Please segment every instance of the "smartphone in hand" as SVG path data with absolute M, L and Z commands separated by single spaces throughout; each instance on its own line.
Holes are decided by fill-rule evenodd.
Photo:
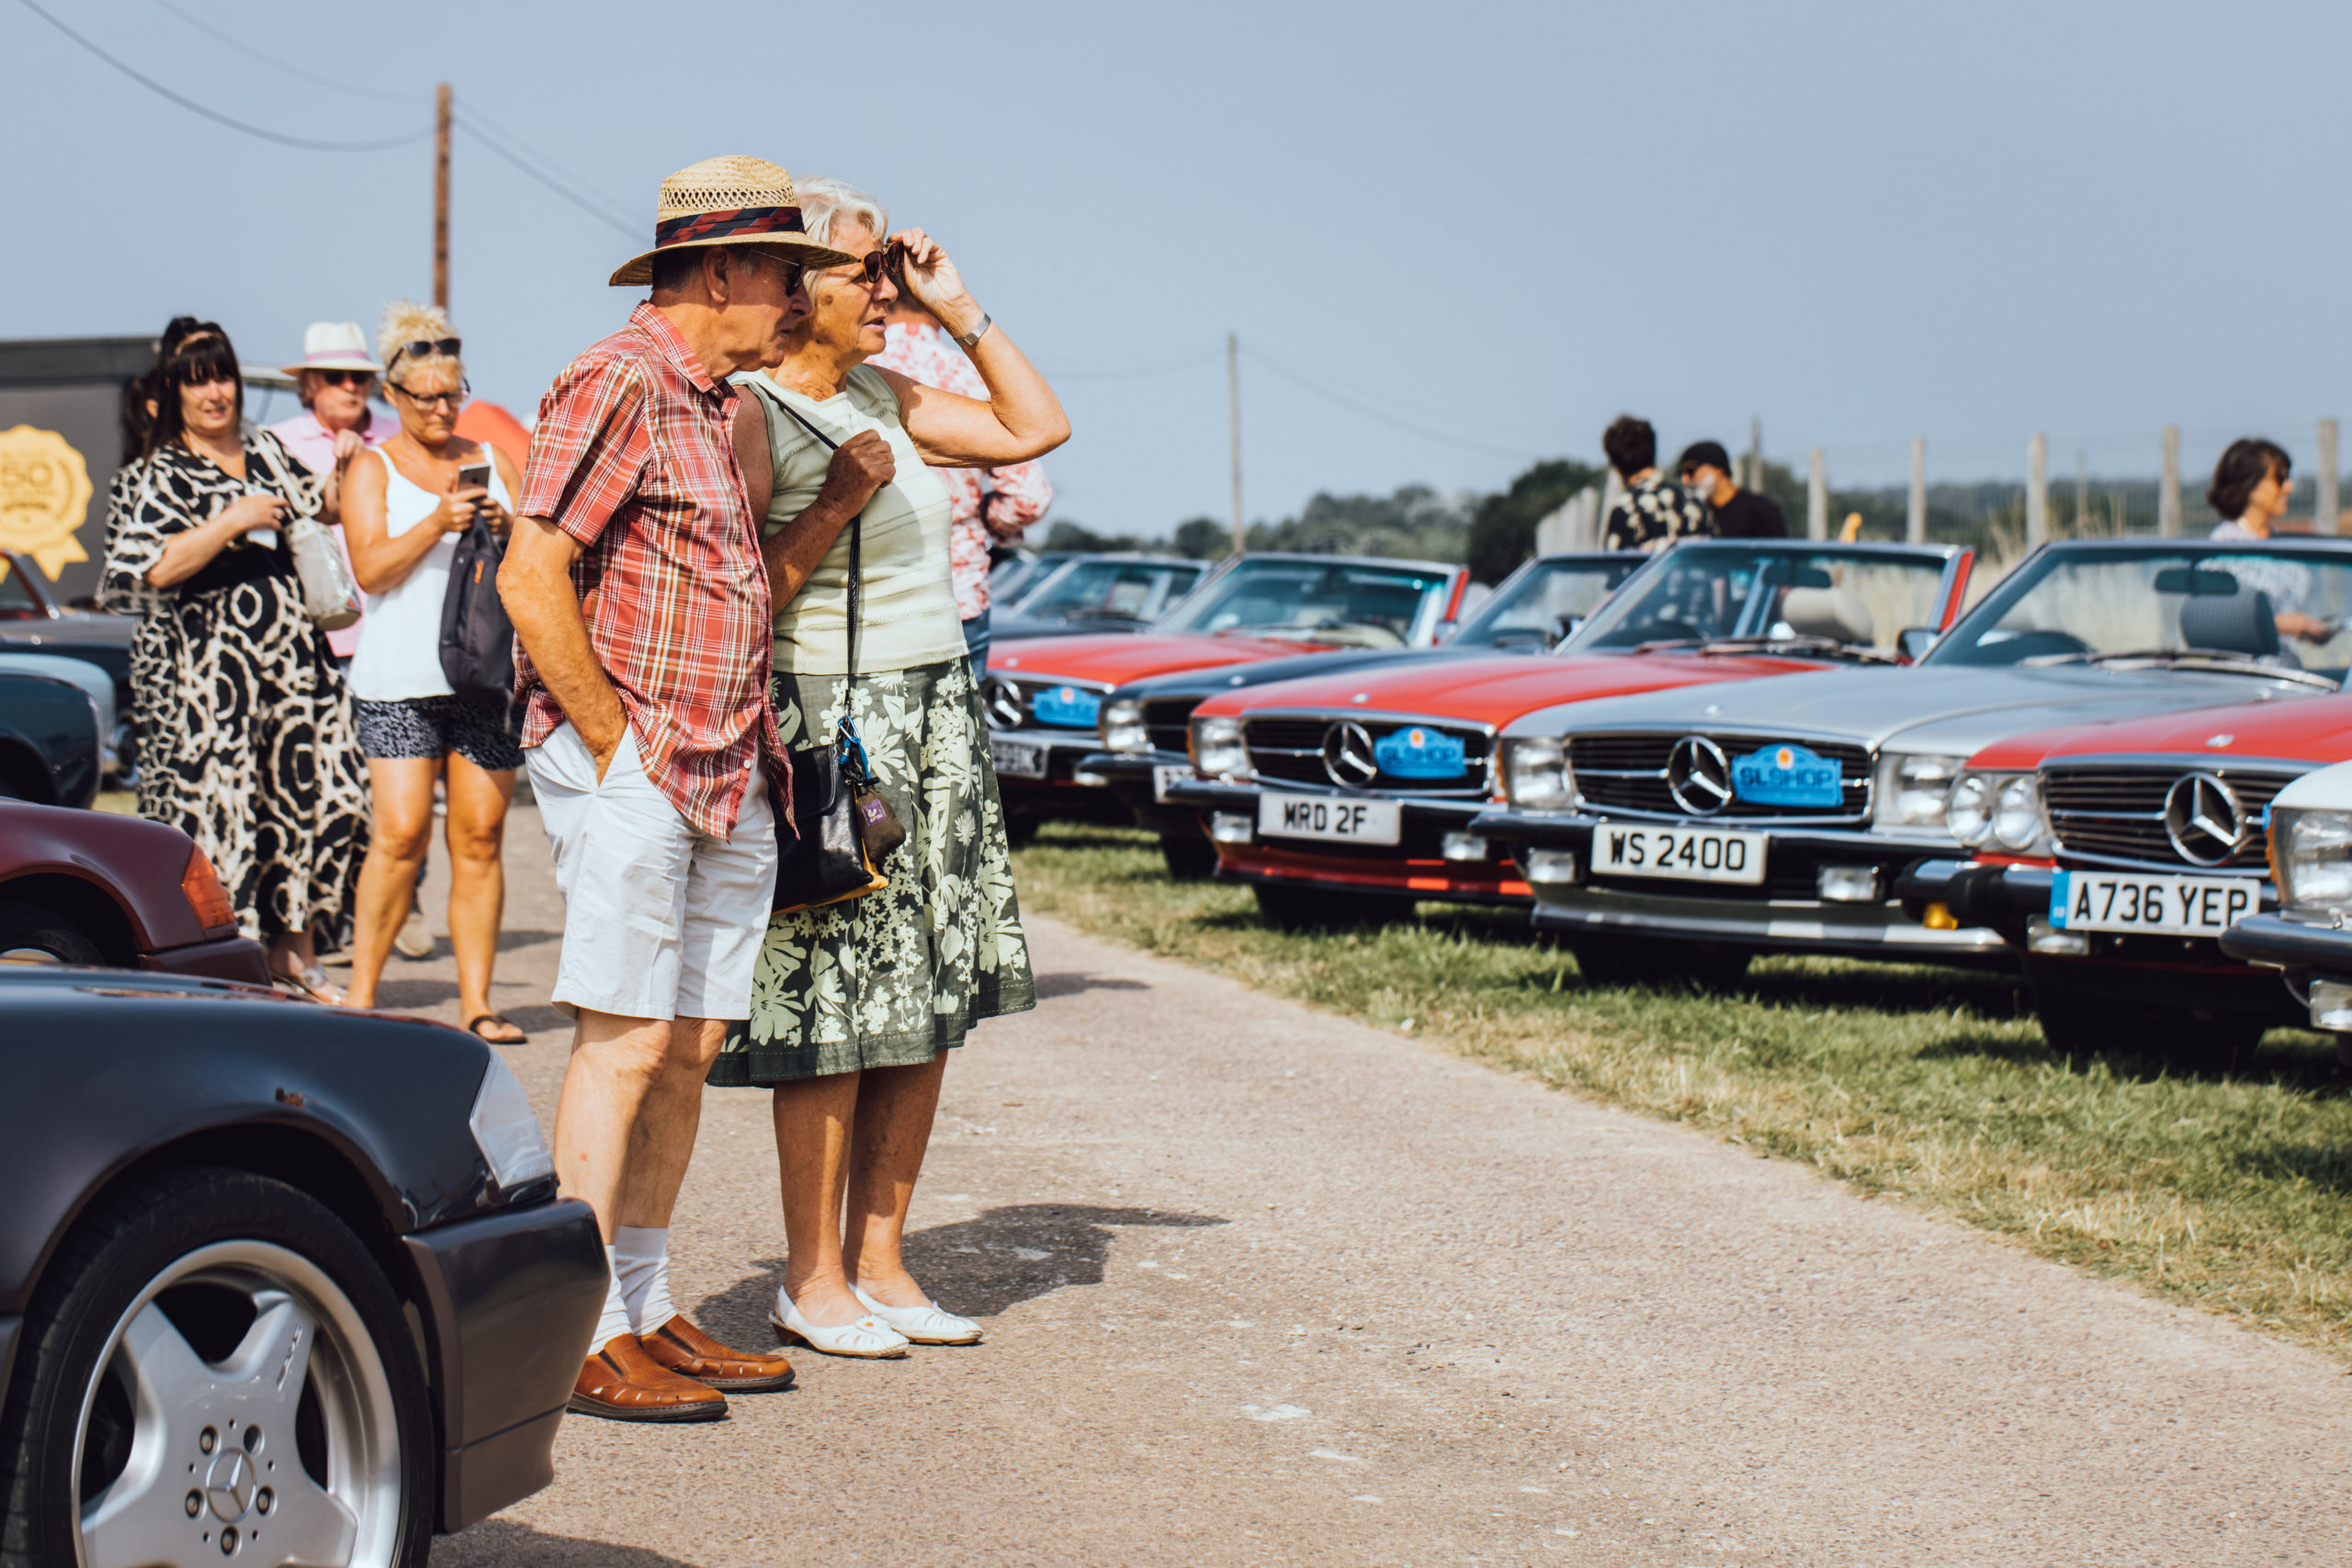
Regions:
M 458 470 L 457 483 L 458 489 L 479 489 L 486 491 L 489 486 L 492 470 L 490 463 L 484 462 L 464 464 Z

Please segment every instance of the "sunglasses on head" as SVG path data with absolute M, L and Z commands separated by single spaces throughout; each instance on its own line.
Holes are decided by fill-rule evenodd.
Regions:
M 437 340 L 418 340 L 404 344 L 391 355 L 393 364 L 405 357 L 458 356 L 461 349 L 461 339 L 455 336 Z

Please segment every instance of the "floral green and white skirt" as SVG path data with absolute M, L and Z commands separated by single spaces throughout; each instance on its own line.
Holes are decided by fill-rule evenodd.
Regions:
M 888 887 L 849 902 L 772 917 L 757 964 L 748 1022 L 734 1025 L 707 1080 L 716 1087 L 765 1086 L 865 1068 L 919 1065 L 960 1043 L 974 1022 L 1034 1008 L 1035 987 L 1012 883 L 1007 835 L 978 694 L 965 659 L 859 677 L 850 711 L 882 792 L 909 835 L 886 865 Z M 842 676 L 778 674 L 774 690 L 780 735 L 794 749 L 833 731 L 848 683 Z

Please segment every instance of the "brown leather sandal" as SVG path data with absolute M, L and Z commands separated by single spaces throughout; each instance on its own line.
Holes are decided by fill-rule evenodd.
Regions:
M 717 1389 L 743 1392 L 778 1391 L 793 1384 L 795 1375 L 789 1360 L 782 1355 L 752 1353 L 729 1348 L 708 1337 L 680 1314 L 657 1329 L 639 1337 L 645 1355 L 668 1370 Z
M 667 1370 L 647 1355 L 636 1335 L 617 1336 L 587 1359 L 566 1407 L 571 1412 L 615 1420 L 646 1422 L 686 1422 L 718 1419 L 728 1415 L 725 1395 L 704 1383 Z

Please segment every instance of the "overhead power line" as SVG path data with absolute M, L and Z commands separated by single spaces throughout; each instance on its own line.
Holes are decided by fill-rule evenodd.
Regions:
M 641 241 L 650 232 L 646 225 L 629 223 L 582 195 L 576 192 L 556 176 L 493 141 L 490 128 L 469 114 L 459 112 L 456 118 L 457 126 L 473 138 L 477 143 L 571 205 L 631 238 Z
M 187 24 L 236 51 L 300 80 L 351 95 L 384 102 L 408 104 L 413 102 L 413 95 L 367 88 L 333 79 L 268 55 L 169 0 L 152 0 L 154 5 Z
M 429 125 L 412 133 L 374 141 L 329 141 L 288 135 L 230 117 L 193 100 L 118 58 L 32 0 L 19 0 L 24 6 L 105 63 L 175 105 L 211 121 L 265 141 L 310 151 L 342 152 L 381 152 L 424 141 L 433 133 Z
M 1523 462 L 1534 456 L 1529 449 L 1504 447 L 1447 434 L 1398 418 L 1387 411 L 1321 387 L 1245 344 L 1239 351 L 1254 362 L 1294 385 L 1358 414 L 1403 432 L 1458 448 Z

